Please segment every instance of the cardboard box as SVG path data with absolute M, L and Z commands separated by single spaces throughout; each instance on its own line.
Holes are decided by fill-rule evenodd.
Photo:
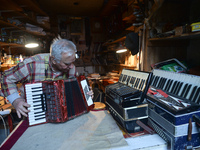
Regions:
M 4 97 L 0 97 L 0 106 L 6 105 L 5 104 L 5 102 Z
M 200 31 L 200 22 L 198 22 L 196 23 L 191 24 L 191 25 L 192 30 L 191 28 L 192 32 L 199 31 Z

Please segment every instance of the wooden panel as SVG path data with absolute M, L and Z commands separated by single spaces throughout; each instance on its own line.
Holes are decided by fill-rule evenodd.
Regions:
M 20 6 L 26 9 L 31 10 L 35 12 L 41 14 L 39 15 L 49 16 L 45 13 L 47 12 L 44 12 L 44 11 L 40 9 L 39 5 L 34 1 L 28 0 L 16 0 L 16 3 Z
M 23 9 L 18 5 L 11 0 L 0 0 L 0 10 L 2 11 L 6 11 L 4 10 L 9 11 L 23 11 Z

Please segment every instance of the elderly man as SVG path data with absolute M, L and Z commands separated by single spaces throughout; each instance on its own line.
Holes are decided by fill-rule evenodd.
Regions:
M 55 39 L 51 45 L 50 50 L 50 54 L 38 54 L 33 56 L 26 59 L 22 62 L 18 63 L 15 67 L 10 68 L 10 69 L 3 72 L 1 80 L 1 95 L 6 97 L 15 108 L 18 116 L 20 119 L 22 115 L 26 117 L 29 111 L 27 108 L 31 106 L 25 102 L 24 95 L 24 87 L 22 86 L 19 90 L 17 87 L 17 83 L 22 83 L 22 85 L 24 85 L 25 83 L 32 82 L 42 81 L 46 79 L 65 79 L 74 76 L 76 76 L 76 71 L 75 67 L 73 63 L 75 60 L 76 50 L 77 52 L 76 47 L 73 42 L 70 41 L 66 39 L 57 38 L 59 39 Z M 93 98 L 93 92 L 91 89 L 87 94 L 91 95 Z M 20 91 L 20 94 L 17 92 Z

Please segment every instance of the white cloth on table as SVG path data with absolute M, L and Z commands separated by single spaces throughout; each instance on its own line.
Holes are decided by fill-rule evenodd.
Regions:
M 121 131 L 112 117 L 107 111 L 91 111 L 88 113 L 80 116 L 68 121 L 64 123 L 48 123 L 35 126 L 29 127 L 15 144 L 12 148 L 12 150 L 26 149 L 29 150 L 46 150 L 44 149 L 53 150 L 94 150 L 111 149 L 111 148 L 127 146 L 128 145 Z

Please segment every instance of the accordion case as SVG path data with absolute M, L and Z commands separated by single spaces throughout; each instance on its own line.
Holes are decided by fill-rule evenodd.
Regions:
M 137 120 L 140 120 L 143 124 L 147 124 L 148 118 L 147 111 L 148 105 L 143 102 L 144 101 L 144 97 L 148 88 L 149 77 L 149 73 L 145 72 L 142 72 L 133 70 L 123 69 L 118 82 L 110 85 L 106 86 L 105 97 L 106 95 L 106 106 L 109 111 L 113 117 L 121 127 L 123 127 L 127 132 L 132 133 L 141 131 L 144 129 L 139 125 L 137 124 Z
M 149 125 L 165 140 L 169 143 L 170 149 L 174 150 L 178 150 L 189 149 L 200 147 L 200 127 L 199 129 L 200 121 L 200 104 L 199 106 L 200 100 L 200 76 L 191 75 L 183 73 L 178 73 L 161 70 L 153 69 L 153 74 L 152 81 L 147 94 L 147 99 L 149 107 L 148 106 Z
M 88 84 L 87 84 L 86 80 L 81 80 L 80 82 L 76 79 L 78 78 L 70 78 L 72 79 L 62 80 L 45 81 L 33 83 L 29 83 L 25 85 L 25 91 L 26 99 L 27 103 L 31 105 L 30 109 L 29 107 L 30 113 L 29 111 L 28 116 L 29 124 L 30 126 L 43 123 L 52 122 L 58 123 L 59 122 L 64 122 L 66 121 L 74 118 L 90 111 L 94 106 L 93 102 L 90 96 L 86 94 L 89 90 Z

